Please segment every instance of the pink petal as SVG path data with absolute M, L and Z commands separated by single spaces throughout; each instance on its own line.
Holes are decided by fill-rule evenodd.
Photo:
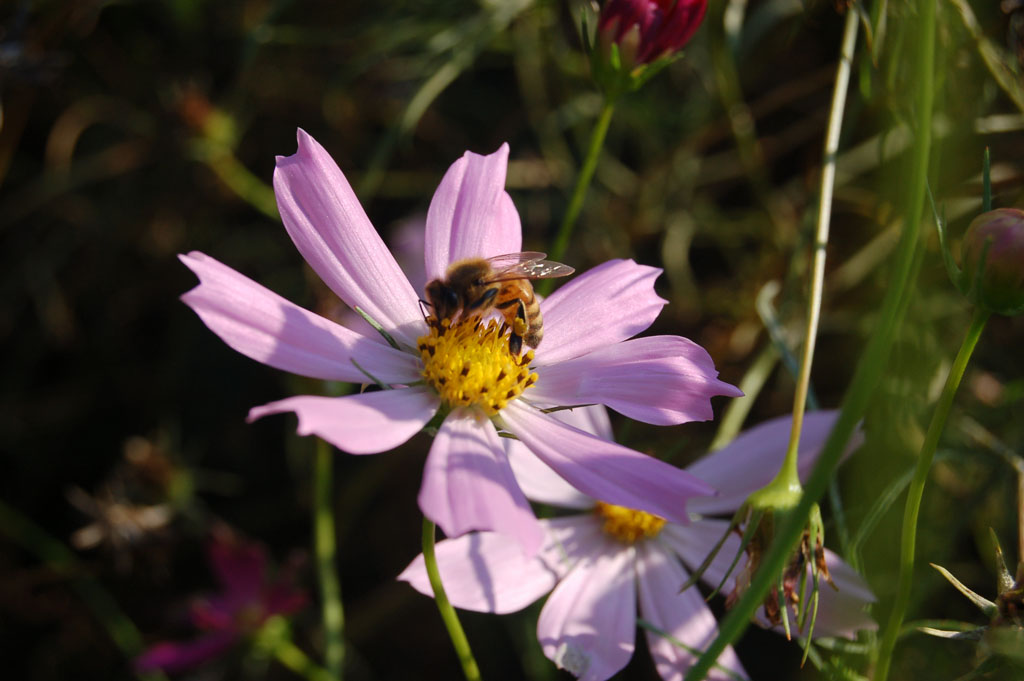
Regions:
M 297 433 L 304 436 L 314 434 L 350 454 L 371 454 L 386 451 L 404 443 L 428 423 L 439 406 L 437 396 L 424 387 L 378 391 L 342 397 L 298 396 L 270 403 L 250 410 L 248 417 L 249 423 L 270 414 L 294 411 L 299 419 Z
M 173 673 L 196 667 L 209 660 L 218 657 L 232 646 L 238 638 L 234 632 L 218 632 L 192 641 L 181 643 L 167 642 L 159 643 L 146 650 L 134 660 L 134 667 L 141 672 L 151 672 L 157 670 Z
M 183 295 L 182 300 L 194 310 L 208 327 L 236 351 L 270 366 L 301 375 L 330 380 L 363 383 L 370 381 L 354 362 L 384 383 L 405 383 L 419 379 L 419 364 L 417 358 L 343 327 L 297 306 L 207 255 L 194 251 L 178 258 L 200 278 L 200 285 Z
M 706 519 L 695 519 L 687 526 L 672 524 L 665 525 L 658 537 L 659 541 L 672 549 L 685 565 L 694 570 L 700 566 L 728 528 L 729 522 L 724 520 Z M 741 536 L 731 531 L 724 544 L 702 576 L 701 581 L 713 588 L 718 588 L 732 564 L 741 546 Z M 738 562 L 721 589 L 722 594 L 730 592 L 735 584 L 735 576 L 745 563 L 745 556 L 741 556 Z
M 606 440 L 615 440 L 607 410 L 602 405 L 591 405 L 587 406 L 561 410 L 551 413 L 555 418 L 567 424 Z
M 859 575 L 831 551 L 826 550 L 826 560 L 832 577 L 838 589 L 834 589 L 824 581 L 819 582 L 819 603 L 813 638 L 818 638 L 839 636 L 851 639 L 855 638 L 859 630 L 877 630 L 877 623 L 866 613 L 866 607 L 876 599 Z M 759 609 L 755 618 L 758 624 L 769 629 L 763 609 Z M 810 578 L 811 574 L 809 566 L 806 571 L 808 576 L 806 597 L 810 598 L 812 594 Z M 783 624 L 769 627 L 779 633 L 784 633 Z M 790 611 L 790 622 L 792 627 L 795 622 Z
M 359 307 L 380 324 L 398 341 L 412 347 L 425 328 L 418 304 L 418 297 L 364 212 L 347 180 L 328 153 L 310 136 L 301 129 L 297 132 L 298 152 L 290 157 L 278 157 L 274 178 L 275 193 L 284 225 L 300 253 L 328 286 L 350 307 Z
M 592 560 L 579 563 L 555 588 L 541 612 L 537 625 L 538 637 L 545 655 L 560 667 L 566 669 L 583 681 L 605 681 L 626 665 L 633 653 L 636 621 L 635 554 L 632 548 L 620 545 L 595 556 Z
M 427 280 L 443 278 L 449 265 L 457 260 L 485 257 L 521 251 L 521 229 L 517 212 L 504 188 L 509 148 L 504 144 L 491 155 L 480 155 L 468 151 L 449 168 L 435 193 L 428 211 L 424 252 Z
M 784 460 L 789 438 L 792 420 L 790 415 L 767 421 L 743 432 L 725 447 L 688 466 L 687 470 L 707 482 L 719 491 L 719 497 L 692 500 L 690 510 L 704 514 L 731 513 L 740 507 L 749 495 L 772 480 Z M 805 414 L 800 443 L 798 469 L 804 478 L 814 463 L 838 415 L 837 411 L 816 411 Z
M 859 630 L 876 630 L 878 625 L 866 612 L 866 607 L 871 603 L 875 602 L 876 598 L 861 576 L 837 555 L 826 549 L 826 563 L 829 568 L 830 574 L 838 589 L 834 589 L 826 583 L 822 583 L 819 588 L 819 607 L 814 637 L 839 636 L 854 639 Z
M 532 452 L 580 491 L 595 499 L 648 512 L 676 522 L 687 523 L 686 502 L 689 497 L 713 494 L 712 488 L 688 473 L 664 462 L 574 428 L 519 402 L 512 402 L 500 414 L 509 428 Z
M 581 561 L 592 560 L 594 556 L 618 546 L 603 530 L 603 522 L 592 512 L 541 520 L 549 540 L 543 550 L 546 554 L 555 556 L 548 562 L 553 565 L 558 564 L 561 577 L 568 573 L 572 566 Z
M 514 477 L 498 435 L 491 422 L 474 410 L 456 409 L 444 420 L 430 450 L 418 499 L 421 510 L 451 538 L 473 530 L 491 530 L 515 539 L 526 556 L 534 556 L 544 543 L 542 529 Z
M 520 216 L 514 202 L 509 194 L 504 191 L 500 194 L 491 225 L 486 228 L 482 247 L 485 257 L 520 252 L 522 248 L 522 230 Z
M 694 588 L 679 593 L 680 586 L 689 578 L 678 560 L 661 549 L 655 541 L 638 544 L 637 578 L 640 615 L 644 619 L 692 649 L 704 650 L 717 635 L 717 621 L 698 590 Z M 682 681 L 685 673 L 696 660 L 696 656 L 655 632 L 646 631 L 648 646 L 659 674 L 666 681 Z M 729 646 L 718 658 L 717 664 L 706 678 L 721 681 L 747 677 L 733 649 Z
M 595 501 L 581 493 L 530 451 L 522 442 L 505 438 L 503 442 L 516 481 L 526 497 L 532 501 L 562 508 L 585 509 L 592 507 Z
M 594 507 L 594 500 L 580 492 L 536 456 L 523 443 L 506 437 L 503 441 L 515 477 L 526 497 L 533 501 L 563 508 L 588 509 Z M 552 417 L 582 430 L 610 440 L 612 436 L 610 423 L 606 409 L 599 405 L 591 406 L 553 412 Z
M 876 597 L 862 576 L 851 566 L 844 561 L 840 556 L 829 549 L 825 549 L 826 564 L 828 565 L 833 580 L 839 588 L 839 592 L 843 592 L 866 603 L 876 602 Z
M 533 501 L 563 508 L 588 509 L 594 507 L 594 500 L 580 492 L 530 451 L 527 447 L 517 440 L 505 438 L 503 442 L 517 482 L 527 498 Z M 607 440 L 613 440 L 613 435 L 607 411 L 601 404 L 552 412 L 551 416 L 562 422 Z
M 741 396 L 738 389 L 716 378 L 717 372 L 709 355 L 703 348 L 689 340 L 678 336 L 655 336 L 629 340 L 595 350 L 584 356 L 539 369 L 537 382 L 530 392 L 531 402 L 547 405 L 603 404 L 631 418 L 658 425 L 674 425 L 692 421 L 710 420 L 713 416 L 710 398 L 717 395 Z
M 576 277 L 544 300 L 541 305 L 544 327 L 544 339 L 536 353 L 536 365 L 541 366 L 555 364 L 625 340 L 647 329 L 667 302 L 654 293 L 654 280 L 662 273 L 660 269 L 639 265 L 631 260 L 611 260 Z
M 451 603 L 458 608 L 500 614 L 518 611 L 548 593 L 569 569 L 574 560 L 568 556 L 564 546 L 578 546 L 581 538 L 585 542 L 593 542 L 595 525 L 590 515 L 578 518 L 563 518 L 553 522 L 541 521 L 546 530 L 546 542 L 542 551 L 532 558 L 526 557 L 519 546 L 505 536 L 492 532 L 476 532 L 439 542 L 436 546 L 436 558 L 443 585 Z M 433 597 L 422 553 L 397 577 L 425 595 Z

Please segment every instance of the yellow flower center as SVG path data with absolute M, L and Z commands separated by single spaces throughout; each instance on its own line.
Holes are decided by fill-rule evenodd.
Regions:
M 598 516 L 604 519 L 603 529 L 606 533 L 627 544 L 635 543 L 640 538 L 656 536 L 665 524 L 665 519 L 646 512 L 597 501 L 595 511 Z
M 437 323 L 431 318 L 429 334 L 420 337 L 417 342 L 424 366 L 422 374 L 427 383 L 434 388 L 444 403 L 450 407 L 475 406 L 482 408 L 489 416 L 495 415 L 511 401 L 536 382 L 538 374 L 530 372 L 529 365 L 535 355 L 532 350 L 519 357 L 509 351 L 509 330 L 507 325 L 493 319 L 483 322 L 478 316 L 458 319 L 454 324 L 449 318 Z

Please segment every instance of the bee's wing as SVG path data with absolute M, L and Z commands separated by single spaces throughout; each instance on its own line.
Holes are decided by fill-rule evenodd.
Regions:
M 539 252 L 521 252 L 495 256 L 486 260 L 494 272 L 484 279 L 485 283 L 522 279 L 539 279 L 556 278 L 571 275 L 575 270 L 571 267 L 564 264 L 544 259 L 546 254 Z

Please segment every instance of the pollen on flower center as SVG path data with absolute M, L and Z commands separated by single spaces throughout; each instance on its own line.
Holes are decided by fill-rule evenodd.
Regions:
M 631 544 L 644 537 L 654 537 L 659 533 L 666 521 L 661 517 L 642 511 L 597 501 L 595 513 L 604 520 L 602 529 L 608 534 L 625 543 Z
M 478 406 L 492 417 L 537 380 L 537 375 L 528 369 L 534 355 L 532 350 L 520 356 L 513 355 L 509 349 L 509 330 L 507 325 L 493 319 L 484 322 L 478 317 L 459 318 L 455 323 L 446 318 L 440 322 L 430 319 L 430 332 L 417 340 L 424 367 L 421 375 L 434 388 L 444 403 L 451 407 L 464 406 Z

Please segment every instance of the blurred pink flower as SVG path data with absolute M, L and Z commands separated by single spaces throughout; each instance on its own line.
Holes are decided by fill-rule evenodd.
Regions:
M 401 445 L 428 424 L 441 409 L 445 415 L 428 454 L 419 500 L 422 511 L 451 537 L 473 530 L 493 530 L 514 537 L 528 554 L 537 553 L 544 534 L 509 467 L 498 429 L 514 434 L 528 450 L 575 486 L 596 498 L 686 522 L 686 498 L 711 493 L 706 484 L 673 466 L 572 427 L 541 411 L 550 406 L 601 403 L 637 420 L 666 425 L 713 418 L 710 396 L 741 394 L 719 379 L 707 351 L 678 335 L 628 339 L 649 327 L 664 304 L 652 287 L 660 270 L 625 260 L 609 261 L 577 277 L 542 302 L 545 336 L 533 359 L 505 356 L 500 377 L 517 382 L 507 394 L 505 384 L 477 386 L 482 402 L 460 406 L 445 403 L 425 371 L 434 359 L 420 343 L 431 336 L 417 294 L 368 219 L 341 171 L 320 144 L 300 129 L 297 154 L 278 158 L 273 182 L 283 222 L 296 247 L 325 283 L 351 308 L 360 308 L 385 329 L 399 347 L 392 347 L 377 333 L 368 335 L 340 326 L 293 304 L 210 257 L 196 251 L 180 257 L 202 282 L 182 298 L 216 334 L 235 350 L 273 367 L 325 380 L 366 383 L 369 376 L 390 389 L 342 397 L 296 396 L 250 410 L 249 420 L 288 411 L 298 414 L 300 435 L 315 434 L 351 454 L 376 454 Z M 508 145 L 487 156 L 467 153 L 450 167 L 433 198 L 426 219 L 424 252 L 426 279 L 442 278 L 453 261 L 521 251 L 521 228 L 515 205 L 504 190 Z M 500 400 L 499 406 L 482 397 L 487 387 Z M 467 358 L 462 372 L 474 369 Z
M 210 565 L 222 588 L 220 592 L 195 601 L 191 608 L 192 624 L 206 635 L 189 642 L 163 642 L 152 646 L 136 658 L 135 667 L 140 671 L 162 670 L 171 673 L 195 667 L 224 653 L 245 637 L 255 633 L 271 616 L 292 614 L 307 604 L 306 593 L 295 587 L 290 571 L 284 571 L 271 581 L 264 548 L 259 544 L 240 539 L 228 530 L 222 528 L 214 532 L 208 546 Z
M 678 51 L 688 42 L 702 22 L 707 6 L 707 0 L 608 0 L 601 9 L 597 28 L 603 42 L 616 43 L 634 64 L 644 64 L 652 62 L 663 56 Z
M 718 497 L 690 498 L 691 522 L 685 525 L 602 505 L 566 484 L 535 458 L 526 456 L 519 443 L 508 442 L 508 453 L 519 483 L 529 499 L 584 513 L 542 521 L 547 539 L 542 550 L 532 559 L 523 556 L 492 532 L 473 533 L 437 544 L 437 561 L 447 595 L 454 606 L 481 612 L 506 613 L 517 611 L 551 591 L 538 619 L 538 637 L 546 656 L 584 681 L 606 680 L 626 665 L 634 651 L 637 616 L 695 650 L 703 650 L 717 634 L 716 620 L 696 587 L 679 592 L 689 575 L 688 569 L 700 565 L 728 527 L 728 521 L 703 516 L 734 513 L 748 495 L 771 480 L 785 456 L 791 420 L 783 416 L 748 430 L 726 447 L 691 465 L 688 470 L 720 490 Z M 815 636 L 851 636 L 859 629 L 876 627 L 862 607 L 875 599 L 859 576 L 835 555 L 827 551 L 827 562 L 839 591 L 822 584 Z M 653 631 L 647 631 L 648 646 L 660 676 L 671 681 L 681 679 L 696 657 Z M 816 412 L 805 416 L 799 463 L 801 475 L 809 471 L 835 419 L 835 412 Z M 560 416 L 605 438 L 612 436 L 606 412 L 600 407 L 588 407 Z M 740 540 L 733 532 L 702 578 L 715 587 L 721 582 L 739 548 Z M 727 648 L 708 678 L 717 679 L 747 678 L 735 652 Z M 398 576 L 423 594 L 432 595 L 421 554 Z M 723 590 L 728 593 L 735 579 L 730 576 Z

